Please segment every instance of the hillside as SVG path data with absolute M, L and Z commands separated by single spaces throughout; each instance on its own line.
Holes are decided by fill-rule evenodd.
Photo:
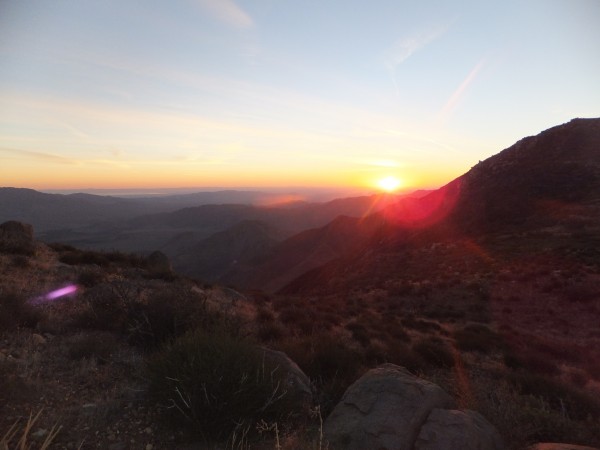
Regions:
M 321 278 L 331 286 L 338 273 L 344 273 L 338 284 L 346 286 L 354 279 L 350 265 L 375 274 L 385 273 L 397 265 L 388 261 L 385 266 L 376 262 L 386 254 L 399 252 L 397 257 L 402 259 L 402 248 L 420 248 L 455 239 L 484 241 L 492 248 L 501 251 L 507 240 L 513 242 L 509 249 L 525 252 L 533 246 L 529 234 L 547 236 L 549 249 L 559 246 L 580 246 L 582 242 L 596 240 L 600 216 L 600 119 L 576 119 L 568 123 L 552 128 L 534 137 L 528 137 L 496 155 L 476 165 L 467 173 L 437 190 L 419 199 L 402 199 L 377 214 L 389 228 L 359 254 L 346 254 L 343 261 L 330 263 L 324 270 Z M 317 292 L 322 286 L 315 277 L 319 278 L 319 269 L 287 288 L 285 292 L 292 292 L 300 286 L 307 286 Z M 544 244 L 538 238 L 534 246 L 543 248 Z
M 344 208 L 295 204 L 289 217 L 278 209 L 259 209 L 277 218 L 272 223 L 255 220 L 236 220 L 250 210 L 241 204 L 223 209 L 232 225 L 206 238 L 181 233 L 170 241 L 171 248 L 216 280 L 214 286 L 173 273 L 167 257 L 159 252 L 146 257 L 118 252 L 99 253 L 59 244 L 47 245 L 33 240 L 33 230 L 25 224 L 0 224 L 0 425 L 5 429 L 43 408 L 38 425 L 26 433 L 31 441 L 40 443 L 58 421 L 64 427 L 55 438 L 56 448 L 231 448 L 243 422 L 248 438 L 239 448 L 325 449 L 322 431 L 335 417 L 344 393 L 360 379 L 399 366 L 446 390 L 457 409 L 479 411 L 497 431 L 504 443 L 480 448 L 522 450 L 537 442 L 562 442 L 599 447 L 600 443 L 600 188 L 598 181 L 600 120 L 575 120 L 519 142 L 440 189 L 417 198 L 387 199 L 377 212 L 358 217 L 338 216 L 326 224 L 289 236 L 276 227 L 303 211 L 323 208 L 321 219 Z M 218 205 L 135 219 L 140 227 L 169 230 L 218 222 L 199 211 L 221 211 Z M 301 396 L 264 422 L 257 421 L 284 381 L 274 378 L 281 368 L 297 377 L 291 385 L 306 387 Z M 267 351 L 285 351 L 285 361 L 265 372 Z M 368 212 L 372 198 L 336 202 L 335 205 L 358 205 Z M 261 385 L 248 391 L 248 373 L 256 373 Z M 253 288 L 239 291 L 218 285 L 225 282 Z M 230 420 L 244 410 L 244 422 Z M 253 433 L 261 422 L 263 434 Z

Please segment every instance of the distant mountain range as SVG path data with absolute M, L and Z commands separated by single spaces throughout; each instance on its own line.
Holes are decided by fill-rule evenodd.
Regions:
M 275 201 L 280 195 L 254 191 L 238 191 L 232 190 L 134 198 L 76 193 L 66 195 L 43 193 L 31 189 L 0 187 L 0 221 L 17 220 L 32 224 L 38 232 L 60 229 L 70 229 L 100 222 L 111 222 L 141 215 L 175 211 L 183 208 L 209 204 L 254 204 Z
M 61 242 L 84 248 L 127 251 L 147 253 L 160 249 L 170 257 L 174 267 L 182 273 L 211 282 L 249 278 L 238 273 L 258 274 L 255 270 L 248 269 L 259 261 L 266 260 L 276 248 L 278 244 L 287 238 L 310 229 L 321 227 L 340 216 L 362 217 L 392 204 L 403 196 L 377 195 L 337 199 L 323 203 L 310 203 L 301 201 L 281 202 L 281 195 L 251 191 L 222 191 L 147 198 L 124 198 L 83 194 L 45 194 L 30 189 L 0 188 L 0 221 L 17 220 L 32 224 L 39 239 L 49 242 Z M 311 258 L 312 264 L 298 264 L 294 274 L 301 275 L 300 267 L 310 269 L 339 255 L 340 250 L 318 258 Z M 420 191 L 408 195 L 414 197 L 426 195 L 428 191 Z M 235 203 L 203 204 L 218 201 Z M 271 206 L 259 206 L 265 202 Z
M 551 229 L 566 236 L 570 227 L 578 227 L 592 241 L 600 220 L 600 119 L 575 119 L 570 122 L 521 140 L 505 150 L 475 165 L 468 172 L 435 191 L 419 191 L 405 196 L 377 195 L 339 199 L 324 203 L 293 202 L 268 206 L 256 205 L 265 199 L 265 193 L 245 191 L 223 191 L 150 198 L 129 199 L 82 194 L 60 195 L 42 193 L 27 189 L 0 188 L 0 221 L 13 219 L 33 224 L 39 237 L 48 242 L 59 241 L 86 248 L 123 250 L 147 253 L 157 249 L 168 255 L 177 271 L 206 281 L 290 293 L 349 287 L 365 279 L 372 281 L 400 267 L 411 248 L 435 245 L 439 242 L 488 239 L 491 247 L 499 247 L 498 236 L 510 236 L 511 243 L 519 242 L 519 235 Z

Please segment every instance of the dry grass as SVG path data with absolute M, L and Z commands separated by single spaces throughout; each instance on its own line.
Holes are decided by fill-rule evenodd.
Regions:
M 40 450 L 44 450 L 48 449 L 63 427 L 57 425 L 56 423 L 45 435 L 45 439 L 38 446 L 32 442 L 32 430 L 43 410 L 40 410 L 35 416 L 31 413 L 26 423 L 20 426 L 19 420 L 14 423 L 2 437 L 0 440 L 0 450 L 29 450 L 36 448 Z

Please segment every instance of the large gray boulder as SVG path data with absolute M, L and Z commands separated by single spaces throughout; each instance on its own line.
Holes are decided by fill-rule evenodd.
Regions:
M 469 410 L 454 410 L 434 409 L 421 429 L 413 449 L 418 450 L 500 450 L 504 448 L 501 437 L 495 428 L 479 413 Z
M 531 446 L 526 449 L 529 450 L 599 450 L 598 448 L 571 444 L 561 443 L 539 443 Z
M 391 364 L 385 364 L 368 372 L 348 388 L 341 401 L 326 420 L 324 426 L 324 434 L 332 449 L 359 450 L 411 450 L 423 425 L 432 411 L 437 408 L 451 408 L 453 403 L 452 398 L 438 386 L 414 376 L 404 368 Z
M 32 255 L 35 250 L 35 245 L 33 229 L 31 225 L 16 221 L 9 221 L 0 224 L 0 251 L 19 254 Z
M 261 347 L 265 360 L 277 366 L 286 374 L 285 378 L 286 384 L 285 388 L 290 393 L 292 398 L 299 399 L 304 406 L 308 409 L 312 405 L 313 395 L 310 380 L 306 374 L 302 371 L 298 365 L 283 352 Z

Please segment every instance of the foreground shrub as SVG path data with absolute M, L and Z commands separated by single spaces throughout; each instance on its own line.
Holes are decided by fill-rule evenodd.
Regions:
M 9 448 L 22 449 L 32 449 L 32 443 L 30 442 L 36 438 L 32 439 L 32 431 L 42 411 L 40 410 L 34 418 L 33 413 L 31 413 L 26 423 L 22 424 L 17 420 L 0 438 L 0 450 L 8 450 Z M 62 427 L 55 424 L 50 430 L 41 444 L 37 448 L 44 450 L 48 449 L 59 433 Z
M 204 296 L 198 294 L 187 288 L 169 287 L 146 294 L 142 292 L 142 286 L 135 283 L 120 281 L 101 284 L 87 291 L 84 298 L 86 307 L 75 319 L 71 326 L 76 329 L 89 329 L 109 331 L 125 337 L 132 344 L 144 350 L 153 350 L 169 340 L 182 335 L 193 328 L 200 328 L 205 330 L 226 329 L 231 333 L 239 332 L 240 327 L 236 317 L 214 308 L 210 308 Z
M 86 358 L 90 359 L 94 358 L 101 362 L 106 362 L 117 347 L 118 341 L 112 333 L 96 331 L 96 332 L 81 333 L 71 337 L 68 342 L 68 354 L 70 358 L 77 360 Z
M 200 329 L 183 335 L 150 359 L 148 367 L 152 393 L 171 408 L 179 419 L 183 418 L 193 431 L 198 433 L 207 441 L 220 440 L 237 431 L 253 429 L 259 421 L 283 423 L 292 416 L 292 410 L 299 400 L 294 398 L 286 389 L 285 379 L 286 375 L 275 363 L 265 358 L 260 348 L 234 337 L 221 333 L 210 334 Z
M 241 328 L 240 322 L 237 317 L 215 308 L 211 308 L 208 304 L 206 298 L 186 289 L 169 288 L 152 293 L 145 303 L 138 302 L 133 309 L 128 312 L 127 323 L 128 327 L 127 331 L 129 342 L 143 349 L 154 349 L 171 339 L 178 337 L 193 329 L 199 329 L 209 332 L 224 332 L 230 335 L 239 335 Z
M 0 294 L 0 333 L 11 328 L 22 327 L 26 327 L 33 328 L 41 319 L 41 313 L 32 305 L 27 302 L 24 297 L 18 294 L 9 292 L 4 292 Z
M 479 324 L 469 324 L 462 328 L 454 331 L 454 338 L 459 349 L 465 351 L 488 352 L 493 350 L 502 345 L 500 336 L 485 325 Z
M 553 410 L 572 419 L 579 420 L 585 420 L 591 417 L 596 419 L 600 418 L 600 400 L 584 392 L 565 383 L 547 376 L 539 375 L 524 371 L 518 371 L 510 374 L 507 378 L 508 382 L 522 395 L 529 395 L 541 399 Z
M 319 394 L 318 402 L 324 415 L 328 414 L 339 401 L 349 385 L 356 381 L 365 369 L 366 362 L 364 353 L 339 339 L 333 339 L 331 335 L 323 334 L 318 334 L 306 337 L 289 340 L 279 345 L 278 349 L 283 351 L 299 366 L 315 385 Z
M 454 366 L 454 357 L 447 343 L 439 337 L 428 337 L 420 340 L 413 345 L 413 350 L 426 362 L 435 367 L 445 368 Z
M 536 442 L 571 442 L 583 445 L 596 446 L 600 445 L 600 429 L 597 425 L 597 420 L 576 420 L 562 408 L 553 408 L 546 398 L 530 394 L 524 394 L 511 383 L 501 379 L 494 379 L 474 378 L 472 382 L 472 387 L 475 392 L 477 403 L 468 407 L 478 410 L 496 427 L 504 438 L 508 450 L 520 450 Z

